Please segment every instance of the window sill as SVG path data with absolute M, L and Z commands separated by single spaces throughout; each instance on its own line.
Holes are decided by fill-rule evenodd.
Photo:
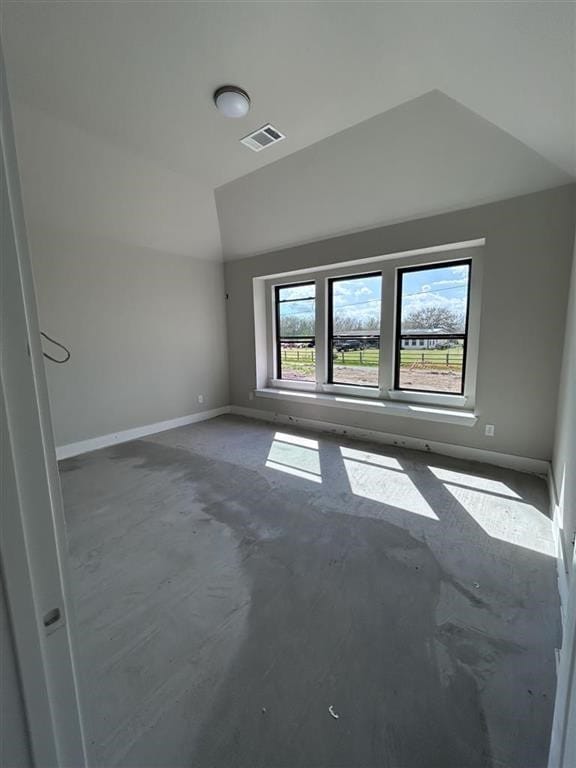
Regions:
M 447 408 L 464 408 L 468 404 L 468 410 L 471 411 L 471 406 L 468 402 L 468 398 L 463 395 L 457 395 L 446 393 L 429 393 L 421 391 L 396 390 L 390 389 L 388 392 L 388 398 L 395 401 L 408 403 L 414 405 L 428 405 L 432 407 Z
M 362 411 L 397 417 L 405 417 L 471 427 L 477 423 L 477 417 L 473 411 L 457 410 L 427 405 L 367 399 L 307 391 L 301 391 L 269 387 L 255 390 L 255 396 L 332 407 L 336 407 L 354 411 Z

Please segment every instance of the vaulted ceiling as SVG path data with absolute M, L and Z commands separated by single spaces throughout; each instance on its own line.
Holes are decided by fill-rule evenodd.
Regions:
M 490 134 L 500 170 L 484 190 L 491 200 L 568 182 L 576 175 L 575 6 L 569 2 L 509 3 L 219 2 L 3 2 L 1 31 L 14 110 L 25 202 L 31 218 L 52 218 L 59 226 L 80 228 L 163 250 L 219 259 L 222 252 L 213 190 L 261 169 L 338 133 L 390 112 L 426 95 L 439 92 L 451 131 L 457 130 L 454 108 L 460 105 L 480 121 L 474 129 L 468 121 L 462 142 Z M 243 86 L 252 96 L 253 109 L 245 120 L 224 120 L 210 101 L 215 87 L 230 82 Z M 287 140 L 257 154 L 239 144 L 240 137 L 270 121 L 287 135 Z M 397 134 L 398 156 L 421 152 L 422 131 L 414 128 Z M 478 201 L 477 186 L 471 177 L 468 184 L 458 183 L 458 205 L 463 208 Z M 383 182 L 387 200 L 402 183 L 403 165 L 392 165 Z M 393 219 L 423 214 L 430 201 L 394 206 Z M 224 245 L 228 255 L 244 255 L 251 246 Z M 439 195 L 436 208 L 455 204 Z M 119 209 L 113 203 L 111 189 L 122 199 Z M 394 157 L 390 143 L 382 146 L 383 153 Z M 387 212 L 382 209 L 378 223 L 386 222 Z M 505 165 L 512 144 L 514 159 Z M 386 128 L 381 142 L 391 141 Z

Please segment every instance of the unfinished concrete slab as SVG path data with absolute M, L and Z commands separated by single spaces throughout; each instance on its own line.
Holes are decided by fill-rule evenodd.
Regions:
M 93 765 L 103 766 L 233 768 L 544 768 L 546 761 L 555 685 L 554 650 L 559 643 L 559 615 L 552 536 L 545 483 L 534 476 L 443 457 L 332 437 L 228 416 L 80 456 L 61 463 Z

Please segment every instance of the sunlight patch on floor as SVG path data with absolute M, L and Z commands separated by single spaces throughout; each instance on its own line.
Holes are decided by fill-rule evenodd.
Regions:
M 467 487 L 516 499 L 522 498 L 507 485 L 502 482 L 467 473 L 458 472 L 431 466 L 427 466 L 431 473 L 439 480 Z
M 281 442 L 289 444 L 296 445 L 313 449 L 317 451 L 319 448 L 318 440 L 313 439 L 281 432 L 276 432 L 274 436 L 274 442 Z
M 523 547 L 552 557 L 555 553 L 551 521 L 535 507 L 520 500 L 502 498 L 490 493 L 445 483 L 445 488 L 488 535 L 514 545 Z
M 322 483 L 318 444 L 317 440 L 276 432 L 265 465 L 268 468 L 317 483 Z
M 399 461 L 394 458 L 356 449 L 345 447 L 341 447 L 340 452 L 343 458 L 347 459 L 351 459 L 373 465 L 404 471 Z
M 356 495 L 435 520 L 439 519 L 412 481 L 405 473 L 385 467 L 377 466 L 348 458 L 343 459 L 344 464 L 352 492 Z

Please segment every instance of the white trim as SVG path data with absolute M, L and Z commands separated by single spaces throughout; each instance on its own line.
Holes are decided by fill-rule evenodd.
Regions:
M 317 391 L 317 387 L 316 382 L 291 380 L 287 380 L 272 378 L 270 381 L 269 386 L 275 388 L 297 390 L 298 391 L 310 391 L 314 392 Z
M 114 444 L 123 443 L 153 434 L 211 419 L 225 414 L 230 413 L 230 405 L 205 411 L 173 419 L 137 427 L 122 431 L 63 445 L 56 448 L 56 455 L 58 460 L 64 459 L 103 448 Z
M 411 392 L 404 390 L 397 390 L 389 389 L 387 394 L 390 400 L 423 404 L 431 404 L 439 406 L 454 407 L 466 407 L 468 399 L 465 395 L 458 395 L 442 393 Z
M 278 387 L 356 395 L 359 388 L 351 385 L 328 383 L 329 351 L 327 347 L 328 320 L 327 313 L 330 280 L 347 278 L 356 279 L 376 271 L 382 275 L 382 290 L 380 314 L 380 354 L 378 372 L 379 388 L 372 388 L 369 397 L 381 400 L 401 400 L 409 398 L 413 402 L 424 402 L 441 408 L 447 406 L 473 411 L 475 404 L 475 396 L 479 342 L 483 261 L 481 248 L 485 243 L 484 239 L 454 244 L 445 248 L 432 247 L 385 256 L 373 257 L 286 273 L 281 277 L 269 275 L 253 278 L 255 338 L 256 380 L 257 388 Z M 454 250 L 459 250 L 457 261 L 470 261 L 469 297 L 466 366 L 464 372 L 464 394 L 458 396 L 447 393 L 397 391 L 392 388 L 395 368 L 395 332 L 399 285 L 398 270 L 412 267 L 440 268 L 443 264 L 455 262 Z M 277 362 L 275 292 L 277 288 L 302 282 L 302 277 L 315 284 L 315 335 L 316 361 L 315 382 L 286 381 L 278 379 Z
M 493 465 L 546 477 L 550 463 L 543 460 L 435 441 L 431 441 L 383 432 L 346 426 L 339 424 L 306 418 L 294 417 L 275 412 L 232 405 L 230 412 L 236 415 L 275 423 L 288 424 L 315 431 L 340 435 L 355 439 L 359 439 L 444 455 Z
M 393 402 L 377 399 L 367 399 L 326 393 L 286 390 L 282 390 L 278 388 L 264 388 L 255 390 L 255 396 L 260 397 L 292 401 L 297 403 L 301 402 L 339 408 L 356 411 L 362 411 L 384 415 L 405 417 L 471 427 L 477 423 L 477 415 L 470 411 L 459 411 L 425 405 L 421 404 Z
M 0 43 L 0 178 L 2 203 L 0 210 L 2 293 L 0 304 L 0 436 L 2 459 L 2 513 L 0 517 L 0 559 L 25 708 L 33 765 L 38 766 L 72 766 L 80 768 L 88 764 L 76 660 L 76 628 L 73 602 L 70 596 L 67 547 L 62 498 L 59 484 L 33 281 L 20 188 L 20 183 L 3 57 Z M 60 618 L 46 625 L 44 619 L 59 610 Z
M 575 765 L 576 749 L 574 710 L 576 706 L 576 548 L 572 554 L 572 562 L 569 567 L 567 600 L 564 605 L 562 647 L 559 654 L 559 660 L 553 723 L 551 735 L 548 768 L 571 768 Z
M 307 267 L 258 277 L 254 279 L 274 280 L 286 278 L 290 281 L 292 277 L 311 273 L 348 268 L 362 267 L 364 265 L 368 266 L 380 261 L 425 256 L 434 256 L 439 253 L 465 250 L 484 246 L 487 242 L 485 237 L 465 241 L 453 242 L 439 245 L 380 254 L 373 256 L 345 261 L 334 264 L 326 264 L 314 267 Z M 311 244 L 315 242 L 324 242 L 326 238 L 320 238 L 316 240 L 294 245 L 293 248 Z M 361 229 L 357 232 L 365 232 L 370 230 Z M 454 258 L 462 258 L 458 255 Z M 257 256 L 262 254 L 251 254 Z
M 550 504 L 550 515 L 552 522 L 554 540 L 555 544 L 557 563 L 557 572 L 558 588 L 560 596 L 561 612 L 562 623 L 564 626 L 569 594 L 569 562 L 565 548 L 565 544 L 560 523 L 561 516 L 560 514 L 561 510 L 558 498 L 552 465 L 550 465 L 547 476 Z
M 327 394 L 340 395 L 365 398 L 369 400 L 380 399 L 381 397 L 380 389 L 377 387 L 371 387 L 360 385 L 332 384 L 319 384 L 317 388 L 318 392 Z M 278 385 L 282 387 L 283 382 Z

